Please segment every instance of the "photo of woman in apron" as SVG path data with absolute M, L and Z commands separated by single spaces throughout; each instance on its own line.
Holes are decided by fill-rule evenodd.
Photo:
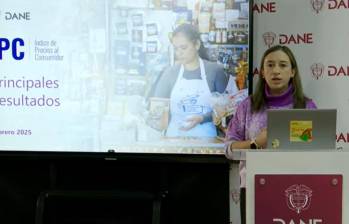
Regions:
M 224 72 L 223 67 L 216 63 L 205 60 L 204 52 L 204 48 L 200 40 L 200 35 L 194 26 L 187 24 L 182 24 L 175 29 L 172 36 L 172 42 L 175 53 L 176 64 L 166 70 L 160 79 L 154 94 L 157 97 L 170 98 L 170 119 L 166 134 L 167 137 L 217 137 L 217 131 L 215 126 L 212 121 L 212 108 L 210 105 L 211 93 L 214 92 L 224 93 L 228 82 L 228 78 Z

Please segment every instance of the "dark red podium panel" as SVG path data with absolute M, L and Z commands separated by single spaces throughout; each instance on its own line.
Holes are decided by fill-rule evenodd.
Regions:
M 255 175 L 255 224 L 342 224 L 342 175 Z

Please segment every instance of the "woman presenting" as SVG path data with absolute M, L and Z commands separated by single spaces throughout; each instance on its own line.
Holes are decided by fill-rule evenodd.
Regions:
M 157 97 L 170 98 L 170 121 L 166 133 L 167 137 L 179 137 L 183 136 L 190 137 L 213 137 L 217 136 L 216 128 L 212 121 L 212 110 L 210 103 L 211 93 L 216 92 L 223 93 L 228 83 L 228 79 L 222 67 L 214 63 L 204 60 L 204 48 L 200 40 L 200 34 L 192 25 L 184 24 L 179 26 L 173 31 L 172 42 L 175 51 L 176 65 L 166 70 L 159 81 L 154 95 Z
M 262 57 L 260 65 L 260 78 L 257 83 L 256 88 L 253 94 L 240 103 L 232 120 L 230 121 L 226 135 L 226 155 L 228 159 L 234 159 L 233 149 L 263 149 L 267 147 L 267 109 L 285 109 L 300 108 L 315 109 L 316 105 L 312 100 L 304 95 L 301 82 L 301 78 L 295 56 L 287 46 L 277 45 L 265 51 Z M 240 180 L 241 194 L 240 198 L 241 214 L 241 223 L 245 224 L 245 217 L 246 167 L 246 161 L 240 161 Z

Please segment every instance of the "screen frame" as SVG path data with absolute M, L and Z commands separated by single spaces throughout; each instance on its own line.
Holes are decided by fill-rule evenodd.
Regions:
M 208 154 L 204 153 L 200 154 L 188 153 L 157 153 L 135 152 L 101 152 L 75 151 L 48 150 L 50 151 L 34 150 L 29 151 L 20 149 L 16 150 L 2 150 L 0 144 L 0 157 L 9 159 L 13 158 L 20 159 L 42 159 L 51 160 L 56 159 L 60 160 L 69 159 L 93 159 L 109 161 L 141 161 L 146 160 L 150 162 L 161 162 L 165 161 L 170 162 L 183 162 L 206 163 L 226 163 L 227 161 L 223 153 L 218 153 Z M 248 20 L 249 25 L 248 48 L 248 75 L 247 79 L 248 91 L 249 96 L 253 91 L 253 23 L 253 8 L 254 0 L 248 0 L 249 6 L 249 16 Z

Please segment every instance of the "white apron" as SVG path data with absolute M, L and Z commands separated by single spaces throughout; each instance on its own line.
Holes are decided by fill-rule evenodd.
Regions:
M 184 69 L 183 65 L 181 65 L 177 80 L 172 90 L 170 100 L 170 110 L 171 118 L 166 134 L 169 137 L 179 137 L 183 136 L 188 137 L 216 137 L 217 133 L 215 125 L 211 122 L 206 122 L 202 124 L 198 124 L 194 127 L 188 131 L 180 130 L 181 127 L 188 125 L 186 121 L 187 118 L 193 115 L 203 115 L 207 113 L 212 111 L 210 104 L 211 93 L 208 85 L 203 61 L 199 59 L 201 79 L 197 79 L 187 80 L 183 78 Z

